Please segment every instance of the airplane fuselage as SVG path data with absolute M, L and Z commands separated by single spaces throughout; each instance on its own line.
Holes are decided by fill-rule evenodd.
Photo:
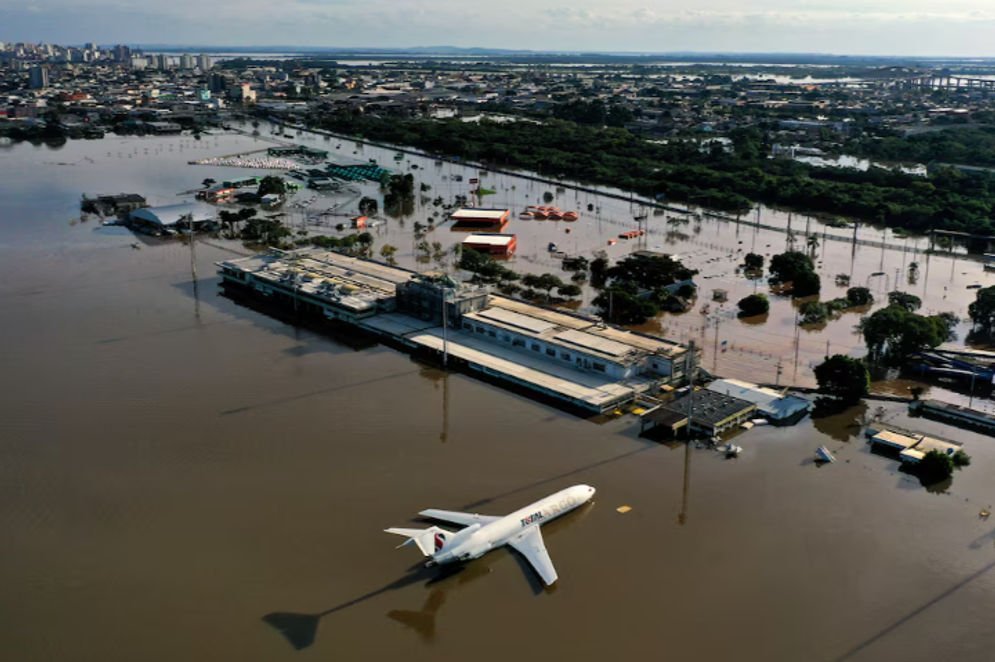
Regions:
M 474 524 L 454 534 L 449 543 L 430 557 L 429 564 L 441 564 L 471 560 L 479 557 L 494 549 L 505 545 L 522 534 L 527 528 L 539 526 L 577 508 L 592 499 L 595 489 L 586 485 L 577 485 L 562 490 L 517 510 L 497 520 L 484 524 Z

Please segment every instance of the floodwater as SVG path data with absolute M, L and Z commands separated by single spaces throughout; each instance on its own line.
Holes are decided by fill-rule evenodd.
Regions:
M 695 341 L 704 351 L 704 367 L 718 374 L 756 381 L 814 387 L 814 368 L 828 353 L 866 354 L 866 348 L 856 328 L 861 316 L 887 304 L 887 293 L 897 288 L 922 298 L 922 313 L 954 312 L 962 318 L 955 345 L 963 345 L 970 326 L 966 311 L 976 292 L 968 286 L 995 286 L 995 275 L 955 245 L 946 253 L 928 253 L 929 237 L 898 235 L 891 229 L 857 222 L 853 228 L 831 227 L 822 219 L 762 206 L 745 216 L 710 215 L 695 207 L 692 215 L 652 209 L 644 201 L 607 187 L 591 187 L 624 196 L 618 199 L 419 156 L 304 131 L 280 129 L 298 142 L 330 150 L 330 159 L 343 164 L 373 160 L 390 169 L 413 174 L 417 188 L 426 183 L 431 189 L 418 193 L 412 213 L 398 218 L 386 217 L 374 230 L 374 256 L 384 243 L 396 246 L 398 264 L 412 268 L 452 268 L 452 260 L 437 262 L 418 249 L 413 227 L 416 222 L 427 228 L 423 241 L 440 243 L 447 253 L 467 235 L 438 220 L 445 213 L 431 203 L 438 197 L 449 203 L 458 194 L 472 199 L 471 177 L 493 193 L 476 201 L 479 205 L 511 208 L 511 221 L 504 231 L 518 234 L 518 251 L 506 265 L 521 273 L 553 272 L 568 282 L 570 273 L 562 270 L 562 260 L 548 250 L 550 242 L 567 254 L 591 257 L 602 253 L 614 262 L 637 249 L 677 254 L 687 266 L 698 270 L 699 295 L 692 311 L 681 315 L 664 313 L 641 328 L 681 342 Z M 765 318 L 738 320 L 736 302 L 750 293 L 770 292 L 765 279 L 750 280 L 736 270 L 747 252 L 756 252 L 768 259 L 790 248 L 811 252 L 822 279 L 822 300 L 845 296 L 847 285 L 837 285 L 837 275 L 846 275 L 851 286 L 868 286 L 877 300 L 871 308 L 850 310 L 816 328 L 799 328 L 795 322 L 799 301 L 771 293 L 771 310 Z M 534 204 L 551 204 L 581 214 L 576 222 L 521 220 L 517 212 Z M 644 228 L 644 238 L 607 243 L 621 232 Z M 572 307 L 589 313 L 594 292 L 588 287 L 581 301 Z M 383 199 L 376 184 L 360 185 L 361 194 Z M 289 221 L 304 228 L 305 213 L 292 210 Z M 715 290 L 726 291 L 726 303 L 712 301 Z M 272 129 L 264 125 L 259 128 L 262 139 L 272 139 Z M 946 399 L 961 401 L 957 393 L 945 392 Z M 913 262 L 919 266 L 915 275 L 909 271 Z M 211 168 L 201 166 L 196 177 Z M 320 199 L 309 208 L 321 209 Z
M 872 167 L 888 169 L 896 168 L 906 174 L 924 176 L 928 175 L 928 169 L 924 164 L 914 163 L 910 164 L 878 162 L 849 155 L 841 155 L 833 157 L 813 156 L 803 156 L 794 157 L 797 161 L 820 167 L 833 167 L 850 168 L 865 171 Z
M 232 256 L 221 241 L 196 245 L 197 280 L 192 278 L 189 248 L 179 243 L 137 239 L 121 229 L 73 223 L 81 192 L 141 191 L 160 204 L 209 175 L 186 160 L 257 147 L 251 137 L 221 136 L 197 143 L 188 138 L 134 138 L 70 143 L 58 150 L 21 144 L 0 151 L 0 342 L 0 422 L 0 527 L 5 533 L 0 565 L 0 643 L 6 660 L 136 660 L 460 659 L 503 660 L 524 655 L 579 659 L 812 660 L 988 660 L 995 641 L 988 614 L 995 591 L 995 522 L 977 515 L 993 501 L 994 443 L 988 438 L 905 417 L 899 404 L 883 409 L 885 419 L 963 440 L 975 461 L 938 492 L 927 491 L 889 459 L 869 453 L 859 434 L 861 419 L 876 413 L 876 405 L 789 428 L 758 428 L 737 436 L 744 455 L 733 461 L 704 450 L 641 440 L 632 416 L 596 424 L 458 373 L 448 375 L 388 348 L 352 337 L 298 328 L 220 296 L 212 262 Z M 418 554 L 381 529 L 408 524 L 419 509 L 434 507 L 501 514 L 568 485 L 584 482 L 598 488 L 595 504 L 544 527 L 546 543 L 561 580 L 544 591 L 513 554 L 499 550 L 449 576 L 418 568 Z M 827 444 L 840 462 L 817 468 L 809 459 L 818 444 Z M 948 276 L 933 263 L 931 289 Z

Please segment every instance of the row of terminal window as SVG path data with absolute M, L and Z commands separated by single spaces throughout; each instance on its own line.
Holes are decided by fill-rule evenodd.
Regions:
M 483 326 L 478 326 L 474 327 L 473 323 L 465 322 L 463 327 L 468 330 L 474 330 L 479 334 L 487 333 L 491 337 L 497 337 L 496 331 L 487 329 Z M 520 338 L 513 338 L 507 334 L 502 334 L 501 339 L 506 342 L 511 342 L 513 346 L 522 347 L 526 346 L 525 340 Z M 606 364 L 594 361 L 590 365 L 593 369 L 600 372 L 606 372 L 607 367 Z M 547 347 L 544 354 L 554 358 L 558 355 L 555 349 Z M 537 352 L 541 352 L 543 347 L 538 343 L 532 342 L 530 346 L 531 350 Z M 560 358 L 569 362 L 572 358 L 568 352 L 560 352 Z M 577 357 L 578 364 L 582 358 Z

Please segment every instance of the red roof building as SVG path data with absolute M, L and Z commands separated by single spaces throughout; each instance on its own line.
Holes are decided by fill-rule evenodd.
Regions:
M 463 249 L 471 249 L 492 255 L 508 257 L 513 254 L 517 247 L 517 234 L 471 234 L 464 239 L 461 244 Z
M 509 209 L 471 208 L 463 208 L 458 210 L 451 215 L 452 220 L 456 223 L 464 226 L 487 227 L 496 226 L 501 228 L 508 223 L 510 211 Z

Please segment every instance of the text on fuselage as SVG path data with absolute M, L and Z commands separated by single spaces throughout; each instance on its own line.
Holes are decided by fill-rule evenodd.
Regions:
M 545 517 L 541 510 L 531 514 L 526 517 L 521 519 L 521 524 L 523 527 L 528 526 L 541 520 Z

